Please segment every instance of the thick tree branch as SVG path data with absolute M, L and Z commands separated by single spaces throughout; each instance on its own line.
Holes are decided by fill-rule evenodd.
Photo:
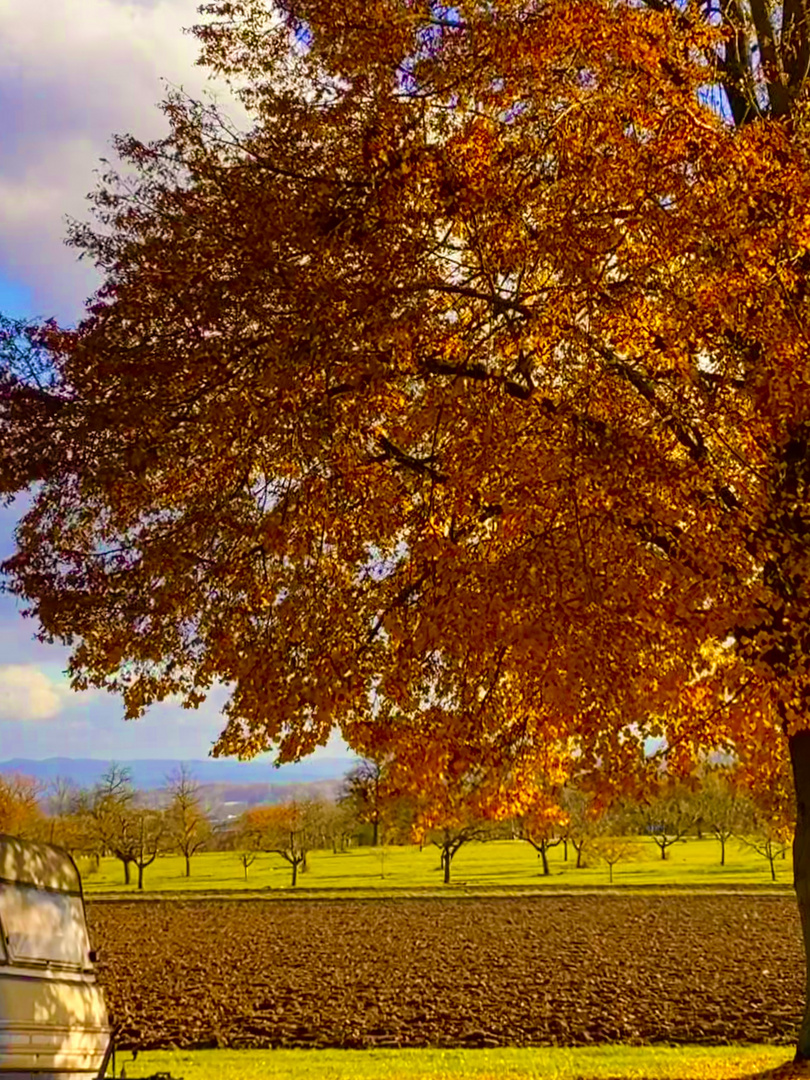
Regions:
M 774 30 L 764 0 L 750 0 L 751 11 L 759 42 L 762 66 L 766 81 L 771 117 L 778 117 L 786 114 L 790 106 L 790 95 L 783 80 L 784 73 L 776 47 Z
M 404 467 L 420 475 L 427 475 L 436 482 L 445 483 L 449 479 L 447 475 L 437 470 L 429 459 L 416 458 L 399 448 L 385 436 L 379 436 L 379 443 L 383 453 L 374 457 L 372 460 L 380 462 L 388 460 L 393 460 Z
M 782 28 L 780 40 L 780 51 L 787 78 L 791 98 L 795 98 L 801 90 L 810 72 L 810 46 L 808 10 L 808 0 L 785 0 L 783 7 Z

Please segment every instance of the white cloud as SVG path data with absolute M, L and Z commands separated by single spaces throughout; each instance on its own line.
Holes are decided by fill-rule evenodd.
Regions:
M 245 114 L 223 84 L 210 81 L 208 70 L 194 65 L 200 49 L 197 39 L 182 30 L 202 20 L 194 0 L 0 0 L 0 164 L 0 274 L 12 281 L 22 281 L 31 291 L 35 314 L 72 322 L 79 318 L 85 301 L 100 284 L 95 269 L 77 261 L 78 251 L 65 247 L 66 216 L 88 221 L 91 209 L 84 196 L 95 187 L 99 158 L 106 157 L 116 166 L 110 140 L 114 133 L 129 133 L 146 140 L 165 135 L 168 122 L 156 106 L 166 95 L 166 81 L 199 98 L 206 84 L 237 125 L 246 126 Z
M 34 721 L 51 719 L 60 712 L 63 702 L 63 697 L 60 686 L 53 682 L 38 668 L 32 665 L 1 665 L 0 670 L 0 720 L 7 721 L 11 720 Z

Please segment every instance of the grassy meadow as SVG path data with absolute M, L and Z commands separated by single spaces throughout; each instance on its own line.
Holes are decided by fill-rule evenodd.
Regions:
M 734 839 L 726 843 L 726 866 L 719 866 L 720 846 L 714 839 L 691 839 L 668 848 L 666 861 L 661 861 L 659 849 L 650 838 L 637 838 L 638 854 L 632 861 L 617 864 L 613 873 L 613 887 L 636 886 L 652 887 L 665 886 L 772 886 L 768 861 Z M 307 873 L 299 874 L 297 890 L 357 890 L 367 892 L 434 889 L 443 891 L 438 849 L 433 846 L 388 846 L 384 848 L 358 847 L 336 854 L 331 851 L 311 851 Z M 570 845 L 566 862 L 562 844 L 549 851 L 550 876 L 543 876 L 541 861 L 531 845 L 518 839 L 466 844 L 453 859 L 450 889 L 608 886 L 608 868 L 591 856 L 586 867 L 576 870 L 576 855 Z M 198 853 L 191 861 L 191 878 L 184 877 L 184 859 L 175 855 L 162 856 L 144 871 L 144 889 L 150 891 L 290 889 L 290 867 L 279 855 L 259 854 L 246 878 L 236 852 Z M 131 885 L 123 885 L 123 866 L 113 858 L 105 858 L 96 872 L 88 861 L 79 861 L 86 894 L 137 891 L 137 874 L 133 869 Z M 789 850 L 785 858 L 776 859 L 777 886 L 792 885 L 792 864 Z
M 608 1046 L 589 1048 L 545 1048 L 362 1050 L 246 1050 L 160 1051 L 142 1052 L 134 1062 L 127 1052 L 119 1056 L 115 1076 L 123 1065 L 128 1080 L 166 1073 L 184 1080 L 378 1080 L 381 1076 L 389 1080 L 584 1080 L 752 1080 L 787 1062 L 791 1056 L 790 1048 L 752 1045 L 721 1047 L 640 1047 Z

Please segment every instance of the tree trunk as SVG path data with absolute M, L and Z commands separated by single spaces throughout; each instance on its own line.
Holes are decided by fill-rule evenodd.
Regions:
M 564 861 L 567 862 L 568 860 L 568 839 L 564 837 L 563 839 L 564 855 Z
M 129 885 L 131 880 L 130 869 L 130 862 L 127 860 L 123 860 L 124 870 L 124 881 L 126 885 Z
M 789 746 L 796 798 L 797 816 L 793 846 L 794 886 L 797 897 L 801 922 L 806 963 L 805 984 L 805 1007 L 798 1037 L 795 1060 L 802 1061 L 810 1059 L 810 731 L 802 730 L 789 737 Z
M 538 853 L 542 861 L 542 872 L 543 876 L 550 876 L 550 872 L 546 848 L 545 845 L 541 845 L 538 849 Z
M 190 857 L 187 852 L 185 855 L 185 875 L 188 879 L 190 876 Z
M 373 821 L 373 827 L 372 846 L 377 847 L 378 845 L 379 822 L 376 817 Z
M 295 887 L 297 882 L 298 862 L 294 857 L 291 861 L 292 871 L 292 875 L 291 886 Z
M 138 864 L 138 883 L 137 888 L 141 891 L 143 888 L 143 876 L 144 868 L 143 864 Z
M 444 875 L 443 879 L 445 885 L 450 883 L 450 869 L 451 859 L 449 851 L 444 850 L 442 856 Z
M 720 835 L 721 852 L 721 856 L 720 865 L 723 866 L 725 865 L 725 837 Z

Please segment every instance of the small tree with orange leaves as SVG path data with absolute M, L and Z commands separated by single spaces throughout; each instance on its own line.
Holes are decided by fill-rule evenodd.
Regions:
M 316 841 L 316 827 L 320 814 L 320 806 L 312 801 L 293 801 L 282 804 L 256 807 L 244 812 L 240 831 L 249 846 L 255 850 L 279 855 L 291 866 L 291 886 L 296 887 L 299 871 L 306 870 L 307 856 Z
M 542 861 L 542 876 L 549 876 L 550 872 L 548 853 L 550 849 L 563 843 L 562 831 L 568 826 L 570 819 L 568 812 L 559 804 L 560 793 L 551 793 L 546 784 L 540 784 L 530 806 L 518 817 L 519 837 L 533 847 Z
M 40 800 L 43 794 L 42 785 L 33 778 L 15 774 L 0 777 L 0 832 L 24 838 L 43 838 L 45 820 L 40 807 Z

